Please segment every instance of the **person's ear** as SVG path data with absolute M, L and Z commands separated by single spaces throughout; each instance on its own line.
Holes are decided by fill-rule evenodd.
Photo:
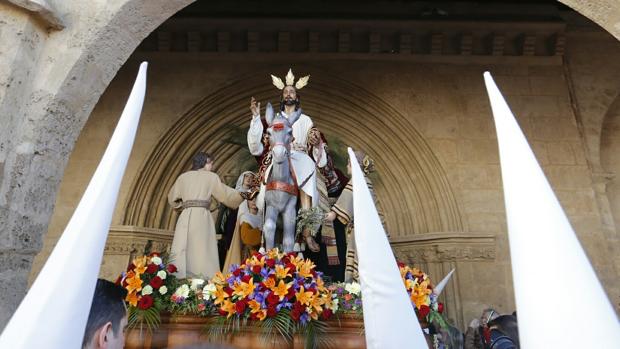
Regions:
M 109 336 L 113 336 L 113 331 L 112 324 L 111 322 L 107 322 L 104 326 L 101 327 L 97 334 L 96 339 L 96 344 L 97 344 L 96 348 L 107 348 L 107 344 L 109 343 L 112 338 Z

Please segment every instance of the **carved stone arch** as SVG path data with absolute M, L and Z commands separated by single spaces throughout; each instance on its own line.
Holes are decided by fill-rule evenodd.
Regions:
M 611 225 L 610 229 L 615 231 L 620 223 L 620 159 L 617 154 L 620 150 L 620 96 L 617 96 L 608 109 L 601 125 L 600 137 L 600 147 L 599 151 L 600 157 L 600 162 L 603 173 L 595 174 L 596 184 L 603 184 L 603 189 L 609 201 L 610 209 L 614 222 L 606 222 L 606 224 Z
M 375 95 L 348 81 L 337 77 L 331 72 L 321 71 L 315 67 L 301 70 L 298 66 L 297 71 L 312 71 L 312 77 L 309 86 L 300 91 L 304 112 L 311 116 L 316 126 L 328 135 L 337 137 L 344 143 L 356 149 L 362 149 L 374 158 L 380 175 L 376 184 L 378 197 L 386 214 L 387 227 L 393 237 L 432 232 L 463 231 L 463 224 L 456 201 L 445 172 L 425 140 L 405 116 Z M 188 169 L 193 154 L 201 149 L 215 153 L 215 163 L 220 174 L 231 173 L 235 168 L 239 153 L 245 151 L 242 147 L 223 142 L 231 126 L 247 129 L 249 123 L 248 96 L 254 96 L 265 105 L 265 101 L 277 102 L 278 93 L 268 80 L 269 72 L 265 71 L 249 76 L 237 77 L 189 109 L 162 137 L 143 164 L 130 189 L 123 219 L 123 225 L 173 230 L 174 219 L 166 201 L 167 193 L 177 176 Z M 286 71 L 285 67 L 271 71 Z

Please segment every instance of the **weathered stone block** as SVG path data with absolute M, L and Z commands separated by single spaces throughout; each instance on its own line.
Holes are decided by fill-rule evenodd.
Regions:
M 474 139 L 469 140 L 465 139 L 458 139 L 458 159 L 460 163 L 479 164 L 499 164 L 499 154 L 497 141 L 492 139 L 488 140 Z
M 546 146 L 549 159 L 549 163 L 553 165 L 571 165 L 576 164 L 576 162 L 572 147 L 570 142 L 548 142 Z

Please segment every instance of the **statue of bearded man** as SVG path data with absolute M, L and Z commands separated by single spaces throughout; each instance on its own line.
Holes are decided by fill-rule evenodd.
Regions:
M 292 126 L 293 139 L 291 144 L 290 155 L 291 163 L 299 189 L 299 198 L 302 209 L 308 209 L 319 206 L 328 212 L 327 196 L 337 196 L 342 190 L 342 183 L 346 183 L 346 178 L 336 170 L 328 153 L 327 144 L 324 137 L 314 126 L 312 119 L 307 115 L 302 113 Z M 268 137 L 266 132 L 267 126 L 266 120 L 260 116 L 260 104 L 252 96 L 250 107 L 252 118 L 247 136 L 248 147 L 252 155 L 256 157 L 260 167 L 259 174 L 262 187 L 257 199 L 257 204 L 261 210 L 264 203 L 264 184 L 266 180 L 265 175 L 271 163 L 271 158 Z M 308 83 L 309 76 L 302 77 L 295 83 L 293 74 L 290 69 L 284 81 L 272 75 L 272 83 L 283 92 L 280 97 L 280 114 L 287 118 L 300 108 L 300 95 L 296 92 Z M 305 242 L 311 250 L 315 252 L 319 250 L 319 246 L 312 237 L 304 233 Z

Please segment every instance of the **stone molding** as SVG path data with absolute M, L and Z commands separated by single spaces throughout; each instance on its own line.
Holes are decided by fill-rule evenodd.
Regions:
M 174 231 L 133 226 L 111 226 L 104 253 L 106 255 L 123 255 L 134 256 L 142 254 L 149 243 L 151 244 L 150 250 L 159 252 L 168 251 L 174 235 Z
M 432 233 L 418 234 L 392 239 L 391 244 L 398 259 L 408 263 L 416 264 L 422 262 L 429 263 L 455 261 L 491 261 L 496 259 L 496 250 L 495 235 L 490 234 L 463 232 L 440 232 L 438 233 Z
M 375 20 L 368 26 L 368 21 L 356 20 L 312 20 L 226 19 L 210 18 L 206 20 L 187 18 L 173 18 L 165 23 L 148 37 L 139 47 L 139 51 L 153 52 L 158 51 L 266 54 L 270 53 L 305 54 L 312 53 L 322 55 L 334 53 L 341 55 L 379 54 L 383 56 L 423 55 L 444 56 L 541 57 L 563 56 L 566 41 L 565 32 L 566 24 L 558 19 L 538 22 L 506 21 L 501 22 L 461 21 Z
M 61 30 L 65 28 L 64 22 L 61 18 L 57 11 L 48 1 L 44 0 L 6 0 L 16 6 L 24 9 L 37 15 L 46 25 L 48 27 L 55 30 Z

